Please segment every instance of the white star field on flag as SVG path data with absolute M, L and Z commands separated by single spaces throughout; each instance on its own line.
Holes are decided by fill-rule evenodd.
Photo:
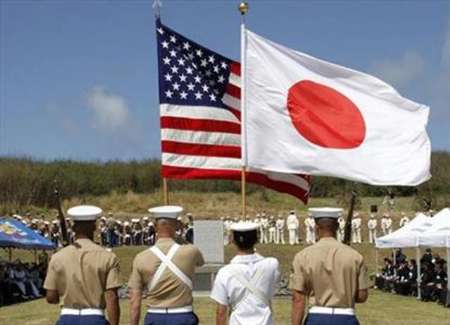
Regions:
M 161 97 L 161 103 L 166 103 L 190 105 L 211 105 L 217 107 L 225 107 L 221 100 L 225 91 L 226 81 L 229 77 L 230 71 L 230 61 L 214 52 L 210 51 L 195 43 L 186 39 L 170 30 L 160 26 L 157 30 L 159 35 L 158 39 L 160 60 L 163 63 L 160 65 Z

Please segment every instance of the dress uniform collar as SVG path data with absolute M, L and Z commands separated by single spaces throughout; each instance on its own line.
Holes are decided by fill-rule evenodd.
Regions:
M 81 239 L 77 239 L 76 238 L 75 243 L 77 243 L 82 246 L 84 245 L 88 245 L 95 244 L 91 239 L 85 238 L 79 238 Z
M 322 242 L 324 243 L 337 242 L 337 239 L 333 237 L 323 237 L 325 238 L 321 238 L 319 241 L 319 243 Z
M 168 243 L 166 244 L 173 243 L 176 241 L 173 238 L 165 237 L 163 238 L 161 238 L 157 239 L 156 244 L 163 244 Z
M 246 264 L 255 263 L 260 261 L 264 259 L 265 258 L 257 253 L 253 253 L 255 254 L 241 255 L 237 255 L 229 262 L 232 264 Z

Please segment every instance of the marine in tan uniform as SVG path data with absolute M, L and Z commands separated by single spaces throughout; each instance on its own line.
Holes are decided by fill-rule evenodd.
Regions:
M 300 325 L 304 317 L 306 306 L 309 300 L 309 309 L 305 325 L 323 324 L 348 325 L 358 324 L 354 311 L 355 303 L 362 303 L 367 300 L 369 287 L 367 270 L 362 257 L 358 252 L 336 240 L 336 234 L 338 227 L 337 218 L 342 209 L 324 208 L 314 208 L 309 211 L 314 215 L 319 242 L 299 252 L 294 258 L 293 267 L 294 272 L 291 276 L 289 287 L 293 290 L 292 311 L 292 325 Z
M 147 306 L 148 310 L 143 324 L 150 325 L 169 324 L 173 325 L 198 324 L 198 319 L 192 308 L 193 299 L 192 294 L 192 281 L 196 267 L 204 265 L 204 259 L 199 249 L 192 245 L 179 245 L 175 241 L 177 226 L 177 217 L 182 211 L 182 207 L 164 206 L 148 210 L 156 217 L 156 226 L 157 240 L 154 246 L 140 253 L 135 257 L 128 285 L 130 290 L 130 311 L 131 325 L 139 325 L 143 291 L 148 290 Z
M 107 251 L 93 242 L 94 233 L 96 226 L 95 220 L 102 212 L 101 208 L 90 206 L 77 206 L 68 210 L 68 215 L 72 217 L 74 224 L 73 228 L 76 238 L 75 242 L 53 255 L 50 261 L 44 285 L 47 302 L 51 304 L 61 303 L 62 307 L 58 325 L 73 325 L 77 324 L 90 325 L 99 325 L 106 324 L 119 325 L 120 311 L 117 290 L 122 285 L 119 275 L 119 261 L 115 254 Z M 106 307 L 109 323 L 103 315 Z

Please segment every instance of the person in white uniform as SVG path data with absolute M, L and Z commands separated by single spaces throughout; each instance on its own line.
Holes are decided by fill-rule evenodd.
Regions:
M 355 243 L 361 244 L 362 243 L 361 232 L 361 227 L 362 221 L 360 217 L 358 212 L 356 212 L 353 217 L 351 226 L 352 234 L 352 242 Z
M 306 243 L 309 244 L 314 244 L 315 242 L 315 223 L 314 219 L 311 214 L 310 215 L 309 213 L 307 218 L 305 218 L 304 222 L 306 233 Z
M 284 231 L 285 225 L 285 221 L 281 214 L 280 214 L 276 222 L 276 244 L 285 244 Z
M 267 244 L 268 242 L 268 233 L 269 221 L 265 213 L 262 213 L 261 219 L 260 222 L 260 229 L 259 227 L 260 233 L 260 238 L 259 240 L 261 244 Z
M 370 213 L 370 218 L 368 222 L 369 238 L 369 243 L 373 244 L 374 243 L 376 238 L 377 238 L 377 222 L 376 215 L 372 213 L 371 215 Z
M 402 217 L 399 224 L 400 228 L 404 227 L 405 225 L 409 223 L 410 220 L 409 219 L 403 211 L 401 214 Z
M 268 243 L 276 243 L 276 222 L 274 216 L 270 216 L 268 228 L 269 232 L 269 238 Z
M 250 324 L 259 325 L 270 325 L 274 324 L 271 305 L 271 301 L 278 288 L 280 280 L 280 276 L 279 263 L 277 259 L 270 257 L 266 258 L 256 253 L 254 247 L 257 242 L 257 238 L 258 226 L 253 223 L 239 223 L 232 226 L 233 238 L 233 242 L 237 247 L 238 251 L 236 255 L 229 264 L 220 269 L 216 277 L 211 294 L 211 298 L 217 303 L 216 318 L 216 325 L 246 325 Z M 228 310 L 232 312 L 227 323 Z
M 298 243 L 298 234 L 299 222 L 297 216 L 295 215 L 295 211 L 292 210 L 288 216 L 286 222 L 288 230 L 289 236 L 289 245 L 293 245 Z
M 387 214 L 383 214 L 381 221 L 381 228 L 383 235 L 387 235 L 387 222 L 388 216 Z
M 343 242 L 345 235 L 345 226 L 346 222 L 342 215 L 339 215 L 338 220 L 338 224 L 337 239 L 339 242 Z
M 390 215 L 388 215 L 386 221 L 386 230 L 388 234 L 392 233 L 393 229 L 393 221 Z

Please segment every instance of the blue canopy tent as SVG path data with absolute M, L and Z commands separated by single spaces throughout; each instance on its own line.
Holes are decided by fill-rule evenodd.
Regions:
M 54 243 L 38 234 L 33 230 L 29 228 L 21 222 L 17 220 L 9 218 L 4 218 L 0 217 L 0 247 L 8 249 L 15 248 L 21 249 L 40 250 L 51 250 L 56 248 Z

